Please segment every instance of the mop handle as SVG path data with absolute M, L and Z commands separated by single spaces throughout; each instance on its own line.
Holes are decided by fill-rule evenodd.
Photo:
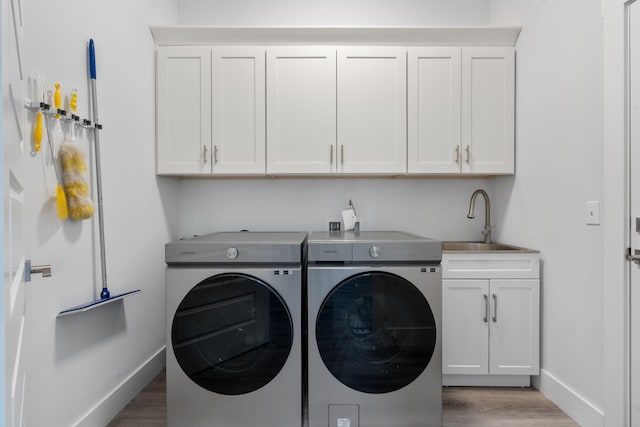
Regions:
M 106 258 L 103 213 L 103 205 L 102 190 L 100 152 L 99 143 L 99 132 L 98 125 L 99 121 L 98 117 L 97 96 L 96 73 L 95 52 L 94 41 L 90 38 L 89 47 L 89 68 L 91 81 L 92 103 L 94 127 L 95 156 L 96 170 L 96 177 L 97 191 L 100 247 L 102 282 L 101 299 L 109 298 L 110 294 L 107 285 Z

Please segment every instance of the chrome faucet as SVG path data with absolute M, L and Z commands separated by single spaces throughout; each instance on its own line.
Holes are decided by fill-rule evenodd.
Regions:
M 472 219 L 475 217 L 474 212 L 476 200 L 478 195 L 482 195 L 484 199 L 485 205 L 485 225 L 483 230 L 481 233 L 484 237 L 484 243 L 491 243 L 491 230 L 492 228 L 490 218 L 490 202 L 488 194 L 483 189 L 478 189 L 472 194 L 468 213 L 466 218 Z

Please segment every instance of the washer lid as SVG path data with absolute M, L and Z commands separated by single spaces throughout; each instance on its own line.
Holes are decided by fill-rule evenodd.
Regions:
M 408 233 L 397 231 L 330 232 L 326 231 L 315 231 L 310 233 L 308 241 L 308 261 L 313 262 L 325 262 L 329 261 L 344 262 L 427 262 L 432 263 L 441 261 L 442 254 L 440 241 Z
M 302 257 L 302 247 L 308 234 L 304 232 L 242 232 L 221 232 L 170 242 L 165 245 L 165 260 L 167 264 L 255 264 L 273 263 L 282 264 L 300 264 Z

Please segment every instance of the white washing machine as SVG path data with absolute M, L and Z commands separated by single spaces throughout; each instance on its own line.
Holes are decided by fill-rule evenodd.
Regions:
M 441 242 L 401 232 L 312 232 L 308 239 L 308 418 L 308 427 L 422 427 L 441 426 L 442 409 L 441 350 Z
M 166 247 L 167 346 L 166 357 L 168 426 L 277 427 L 301 426 L 302 421 L 302 375 L 301 334 L 302 264 L 306 233 L 288 232 L 224 232 L 168 243 Z

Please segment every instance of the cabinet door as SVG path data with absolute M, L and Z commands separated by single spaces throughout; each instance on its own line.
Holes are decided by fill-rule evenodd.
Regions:
M 336 74 L 335 49 L 320 47 L 283 47 L 267 49 L 267 173 L 315 174 L 335 172 L 336 108 Z
M 514 174 L 514 95 L 515 85 L 514 51 L 512 47 L 463 47 L 462 55 L 462 172 L 477 174 Z
M 213 145 L 212 172 L 216 174 L 265 174 L 265 48 L 256 47 L 214 47 L 212 53 L 212 141 Z
M 459 173 L 461 169 L 461 49 L 457 47 L 417 47 L 408 49 L 408 173 Z
M 539 375 L 539 279 L 491 279 L 490 284 L 491 290 L 490 374 Z
M 442 343 L 443 359 L 442 364 L 443 374 L 488 374 L 489 350 L 488 346 L 489 338 L 489 307 L 488 303 L 489 293 L 489 280 L 454 280 L 448 279 L 443 281 L 443 306 Z
M 157 56 L 157 104 L 156 111 L 157 159 L 156 168 L 158 174 L 194 174 L 211 172 L 211 47 L 194 47 L 176 46 L 174 47 L 158 47 Z
M 338 49 L 338 142 L 339 146 L 338 171 L 345 173 L 363 173 L 386 174 L 406 172 L 406 49 L 402 47 L 355 47 Z

